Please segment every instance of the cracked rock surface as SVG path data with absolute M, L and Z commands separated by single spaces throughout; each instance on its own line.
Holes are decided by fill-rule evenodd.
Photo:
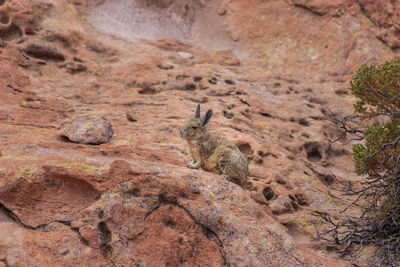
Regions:
M 32 190 L 24 203 L 11 201 L 9 196 L 2 199 L 1 228 L 12 232 L 3 232 L 5 242 L 2 250 L 7 255 L 12 255 L 13 250 L 20 251 L 15 258 L 7 256 L 8 262 L 18 265 L 45 262 L 32 253 L 35 247 L 48 243 L 50 253 L 46 255 L 47 262 L 56 261 L 68 265 L 76 258 L 62 257 L 68 254 L 75 255 L 78 250 L 83 264 L 91 259 L 100 264 L 107 262 L 112 265 L 126 264 L 131 263 L 157 265 L 240 265 L 244 262 L 255 266 L 267 263 L 273 265 L 284 263 L 291 265 L 308 263 L 292 247 L 293 241 L 286 229 L 269 214 L 267 207 L 258 205 L 250 197 L 243 193 L 243 189 L 219 176 L 185 168 L 152 163 L 148 163 L 144 166 L 137 162 L 115 161 L 65 154 L 52 157 L 53 166 L 25 176 L 33 185 L 43 180 L 57 187 L 57 192 L 52 191 L 51 185 L 47 187 L 50 195 L 44 195 L 40 190 Z M 92 181 L 92 174 L 84 175 L 64 167 L 64 157 L 73 162 L 89 162 L 109 168 L 100 173 L 101 181 Z M 32 199 L 36 199 L 52 211 L 51 216 L 40 216 L 44 221 L 39 221 L 36 213 L 30 212 Z M 16 166 L 37 165 L 34 159 L 22 159 L 15 162 Z M 89 199 L 96 186 L 101 193 L 96 199 L 91 199 L 91 203 L 85 203 L 84 198 Z M 68 216 L 67 208 L 73 199 L 82 205 L 73 205 L 76 209 Z M 51 195 L 63 195 L 70 194 L 71 198 L 51 199 Z M 29 155 L 39 155 L 42 151 L 33 149 L 29 151 Z M 19 243 L 33 242 L 31 246 L 18 248 Z M 16 185 L 12 182 L 6 182 L 0 187 L 2 191 L 10 184 Z M 41 236 L 43 241 L 34 239 L 34 235 Z M 27 209 L 18 211 L 15 205 Z M 8 190 L 18 195 L 20 191 Z M 69 241 L 75 235 L 74 244 Z M 21 256 L 22 252 L 27 253 L 27 257 Z M 37 203 L 35 209 L 41 209 Z M 62 176 L 67 180 L 59 180 Z

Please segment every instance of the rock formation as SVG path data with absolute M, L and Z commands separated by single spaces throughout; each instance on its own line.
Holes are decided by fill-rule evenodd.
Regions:
M 240 0 L 236 1 L 178 0 L 161 1 L 27 0 L 2 0 L 0 7 L 0 266 L 131 266 L 339 266 L 363 265 L 367 256 L 342 258 L 314 236 L 327 225 L 312 214 L 316 211 L 339 212 L 353 200 L 341 194 L 341 188 L 360 180 L 353 172 L 350 139 L 345 136 L 333 144 L 329 142 L 341 136 L 341 130 L 328 118 L 352 116 L 354 99 L 349 93 L 349 80 L 356 69 L 363 63 L 380 63 L 398 55 L 397 6 L 386 6 L 384 1 L 282 1 Z M 211 131 L 234 142 L 249 159 L 251 176 L 248 183 L 240 187 L 208 172 L 184 167 L 190 159 L 185 142 L 179 137 L 179 129 L 190 116 L 197 103 L 214 110 Z M 65 120 L 106 117 L 112 126 L 113 138 L 91 145 L 71 142 L 59 134 Z

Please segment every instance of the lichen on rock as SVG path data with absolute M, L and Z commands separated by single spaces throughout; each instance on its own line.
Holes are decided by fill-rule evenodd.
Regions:
M 83 119 L 75 120 L 73 121 L 69 120 L 63 123 L 60 131 L 60 135 L 65 137 L 72 142 L 84 144 L 96 145 L 103 144 L 109 142 L 113 135 L 113 130 L 112 126 L 108 120 L 104 118 L 87 118 Z

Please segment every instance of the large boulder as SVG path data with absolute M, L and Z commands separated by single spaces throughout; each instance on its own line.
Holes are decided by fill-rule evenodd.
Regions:
M 86 118 L 74 121 L 68 120 L 63 123 L 60 131 L 60 135 L 64 136 L 69 140 L 76 143 L 86 144 L 97 145 L 109 142 L 113 135 L 113 130 L 112 126 L 109 121 L 105 118 L 101 117 L 102 118 Z
M 16 170 L 24 167 L 24 173 L 0 173 L 5 179 L 0 180 L 0 206 L 5 207 L 1 212 L 0 233 L 18 232 L 18 238 L 2 238 L 0 250 L 5 256 L 4 261 L 18 265 L 51 266 L 55 261 L 67 267 L 78 259 L 84 264 L 91 258 L 93 267 L 108 262 L 119 266 L 134 263 L 149 266 L 174 265 L 251 266 L 291 266 L 307 264 L 306 260 L 296 248 L 287 230 L 272 217 L 267 207 L 256 203 L 243 189 L 219 176 L 204 171 L 148 162 L 125 161 L 74 154 L 33 148 L 26 152 L 30 157 L 19 155 L 0 158 L 0 164 L 4 166 L 13 165 Z M 44 166 L 51 160 L 53 166 Z M 48 240 L 44 247 L 41 240 Z M 43 237 L 33 239 L 33 235 Z M 37 257 L 43 253 L 47 257 Z M 73 197 L 67 198 L 68 193 Z

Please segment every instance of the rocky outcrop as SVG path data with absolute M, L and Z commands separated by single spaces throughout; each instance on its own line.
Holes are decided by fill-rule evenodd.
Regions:
M 129 11 L 135 1 L 18 1 L 0 1 L 0 253 L 0 266 L 55 266 L 91 265 L 104 266 L 137 264 L 154 266 L 165 265 L 261 266 L 333 266 L 365 263 L 365 259 L 340 258 L 325 243 L 314 239 L 327 226 L 311 214 L 316 211 L 337 212 L 344 209 L 354 199 L 342 195 L 341 188 L 360 181 L 353 173 L 350 137 L 343 135 L 329 117 L 352 119 L 354 98 L 350 95 L 348 82 L 356 69 L 363 63 L 381 63 L 397 54 L 397 25 L 388 18 L 395 18 L 395 12 L 380 8 L 380 1 L 244 1 L 136 1 L 147 20 L 134 19 Z M 190 170 L 184 167 L 190 159 L 178 130 L 190 118 L 197 103 L 215 111 L 208 130 L 235 143 L 249 160 L 251 174 L 243 189 L 218 176 L 199 170 Z M 99 122 L 104 128 L 95 131 L 96 141 L 72 137 L 69 130 L 64 132 L 74 143 L 59 135 L 64 121 L 76 122 L 81 118 L 106 118 L 108 122 Z M 164 37 L 156 40 L 137 39 L 129 29 L 148 30 L 147 34 L 161 33 L 171 19 L 181 38 Z M 150 18 L 164 15 L 155 26 Z M 350 216 L 358 210 L 348 209 Z
M 17 265 L 28 262 L 34 265 L 52 266 L 48 263 L 59 261 L 68 265 L 73 258 L 63 257 L 77 249 L 66 245 L 58 247 L 58 241 L 51 244 L 51 240 L 65 240 L 67 232 L 70 240 L 84 247 L 81 252 L 83 262 L 91 257 L 92 264 L 99 265 L 106 260 L 113 264 L 145 263 L 150 266 L 187 264 L 191 265 L 238 266 L 251 265 L 303 264 L 307 263 L 296 250 L 292 239 L 284 228 L 268 213 L 266 207 L 255 203 L 243 189 L 221 177 L 206 172 L 153 163 L 130 162 L 105 158 L 97 158 L 68 153 L 62 154 L 54 150 L 28 149 L 20 155 L 29 155 L 31 159 L 13 161 L 16 171 L 25 168 L 23 173 L 6 174 L 2 172 L 3 178 L 0 187 L 3 222 L 0 226 L 3 233 L 10 228 L 19 229 L 20 235 L 17 242 L 14 238 L 3 239 L 1 250 L 6 256 L 6 261 Z M 41 252 L 39 244 L 35 240 L 29 242 L 31 235 L 40 235 L 48 241 L 46 249 L 53 253 Z M 44 259 L 30 255 L 32 246 L 37 248 L 36 255 L 46 254 Z M 2 166 L 10 165 L 8 158 L 0 160 Z M 52 165 L 35 168 L 51 159 Z M 31 169 L 25 166 L 36 166 Z M 16 255 L 10 256 L 14 250 Z M 43 192 L 40 188 L 47 188 Z M 52 235 L 50 239 L 45 235 Z M 100 251 L 103 257 L 99 257 Z

